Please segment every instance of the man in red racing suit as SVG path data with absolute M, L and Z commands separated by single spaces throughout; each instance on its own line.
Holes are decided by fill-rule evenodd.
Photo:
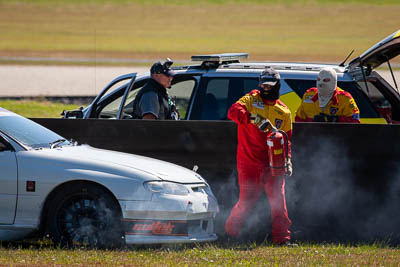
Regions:
M 244 96 L 231 106 L 228 112 L 228 118 L 234 121 L 238 124 L 238 136 L 237 159 L 238 181 L 240 189 L 239 200 L 231 211 L 230 215 L 225 224 L 225 229 L 228 236 L 234 237 L 238 237 L 245 221 L 256 204 L 263 190 L 268 198 L 271 209 L 272 231 L 272 237 L 274 244 L 289 244 L 290 237 L 290 233 L 289 229 L 291 222 L 288 216 L 285 197 L 285 181 L 284 177 L 275 177 L 270 175 L 268 163 L 267 144 L 266 142 L 267 132 L 259 130 L 258 126 L 251 121 L 251 115 L 257 114 L 268 119 L 277 128 L 286 132 L 289 139 L 292 134 L 292 122 L 290 110 L 279 100 L 280 76 L 275 70 L 268 68 L 260 76 L 259 90 L 254 90 Z M 289 159 L 288 165 L 288 174 L 290 177 L 292 170 L 291 163 Z M 290 141 L 289 143 L 289 157 L 290 159 Z

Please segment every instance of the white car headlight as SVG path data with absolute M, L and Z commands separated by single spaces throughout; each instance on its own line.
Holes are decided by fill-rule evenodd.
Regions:
M 188 189 L 183 185 L 177 183 L 157 181 L 151 181 L 153 182 L 149 182 L 145 183 L 145 187 L 152 192 L 155 193 L 169 194 L 176 195 L 187 195 L 190 193 Z
M 205 192 L 209 195 L 214 196 L 214 195 L 209 185 L 208 185 L 206 186 L 205 187 Z

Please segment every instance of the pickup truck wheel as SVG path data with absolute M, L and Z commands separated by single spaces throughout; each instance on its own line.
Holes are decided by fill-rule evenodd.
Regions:
M 118 247 L 124 244 L 124 235 L 121 225 L 121 213 L 119 208 L 114 199 L 102 187 L 90 184 L 84 185 L 74 184 L 65 187 L 62 193 L 57 194 L 52 200 L 47 213 L 47 224 L 48 230 L 55 244 L 64 247 L 95 247 L 99 248 Z

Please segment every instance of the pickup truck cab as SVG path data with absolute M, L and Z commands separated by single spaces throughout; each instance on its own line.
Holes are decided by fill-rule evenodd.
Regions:
M 352 61 L 347 66 L 343 62 L 337 65 L 329 64 L 278 62 L 240 62 L 249 56 L 245 53 L 230 53 L 192 56 L 192 60 L 198 64 L 174 67 L 175 75 L 172 86 L 168 91 L 171 98 L 175 99 L 180 115 L 180 119 L 189 120 L 226 120 L 228 108 L 243 95 L 258 87 L 258 76 L 266 67 L 272 67 L 280 73 L 281 79 L 280 99 L 289 107 L 293 115 L 300 104 L 302 96 L 307 89 L 316 86 L 316 79 L 321 68 L 328 66 L 334 68 L 338 76 L 338 87 L 350 92 L 360 109 L 361 123 L 400 123 L 400 95 L 390 62 L 400 54 L 400 30 L 398 30 Z M 139 74 L 135 73 L 128 74 L 118 77 L 108 84 L 89 106 L 80 110 L 64 112 L 64 118 L 132 119 L 133 101 L 137 93 L 150 78 L 150 72 Z M 374 70 L 386 62 L 393 80 L 394 87 Z

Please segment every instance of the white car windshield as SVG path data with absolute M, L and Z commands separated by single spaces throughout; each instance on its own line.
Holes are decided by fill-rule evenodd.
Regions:
M 48 129 L 30 120 L 23 117 L 17 116 L 0 116 L 0 130 L 11 137 L 23 144 L 30 147 L 35 148 L 39 148 L 44 147 L 48 148 L 52 146 L 59 145 L 63 144 L 70 143 L 62 138 L 62 137 Z

